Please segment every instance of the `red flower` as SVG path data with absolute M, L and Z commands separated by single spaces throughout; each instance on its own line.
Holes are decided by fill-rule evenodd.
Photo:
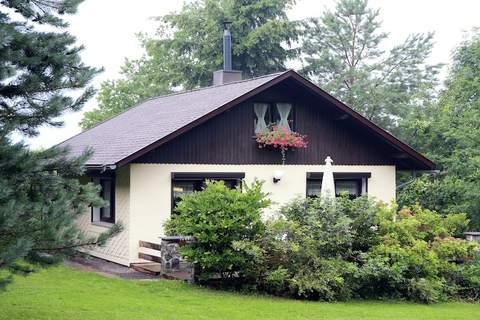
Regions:
M 256 141 L 260 147 L 271 146 L 275 148 L 279 148 L 284 151 L 294 148 L 307 148 L 307 143 L 306 136 L 293 131 L 289 131 L 287 127 L 280 127 L 276 125 L 272 125 L 269 129 L 264 132 L 258 133 L 256 135 Z

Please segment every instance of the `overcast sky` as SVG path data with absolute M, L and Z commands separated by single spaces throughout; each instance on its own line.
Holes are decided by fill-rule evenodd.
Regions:
M 106 70 L 93 81 L 96 87 L 104 80 L 118 78 L 120 69 L 125 57 L 131 58 L 140 57 L 142 51 L 135 36 L 136 32 L 154 32 L 156 23 L 149 18 L 181 9 L 183 0 L 87 0 L 79 6 L 78 14 L 70 18 L 70 32 L 76 36 L 79 44 L 83 44 L 86 48 L 82 55 L 84 62 L 95 67 L 102 67 Z M 429 63 L 449 63 L 452 50 L 462 39 L 466 31 L 470 31 L 474 26 L 479 26 L 480 0 L 404 0 L 400 1 L 382 0 L 371 0 L 370 5 L 375 8 L 380 8 L 383 30 L 390 33 L 388 47 L 400 43 L 411 33 L 435 31 L 435 45 Z M 82 111 L 64 115 L 65 126 L 61 128 L 42 128 L 39 136 L 28 141 L 33 148 L 46 148 L 58 143 L 80 132 L 78 124 L 82 117 Z M 291 19 L 301 19 L 314 16 L 319 16 L 326 7 L 332 8 L 335 0 L 297 0 L 297 4 L 288 14 Z M 84 107 L 83 111 L 94 109 L 96 102 L 95 97 Z

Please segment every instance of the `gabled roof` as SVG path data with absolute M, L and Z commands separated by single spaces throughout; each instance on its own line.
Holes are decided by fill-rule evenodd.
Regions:
M 172 94 L 153 98 L 146 101 L 67 140 L 58 145 L 58 147 L 69 147 L 72 155 L 79 156 L 87 148 L 93 148 L 94 152 L 93 156 L 89 159 L 87 164 L 94 165 L 107 165 L 116 164 L 127 157 L 178 130 L 200 118 L 246 94 L 279 76 L 284 73 L 275 73 L 267 76 L 189 91 Z
M 87 148 L 92 148 L 94 152 L 93 156 L 87 161 L 87 166 L 118 165 L 123 165 L 230 108 L 287 79 L 292 78 L 305 87 L 329 102 L 356 121 L 404 154 L 412 158 L 418 164 L 416 169 L 433 169 L 435 164 L 398 139 L 359 114 L 349 107 L 300 75 L 292 70 L 256 78 L 167 95 L 150 99 L 61 143 L 57 147 L 69 147 L 72 156 L 79 156 Z

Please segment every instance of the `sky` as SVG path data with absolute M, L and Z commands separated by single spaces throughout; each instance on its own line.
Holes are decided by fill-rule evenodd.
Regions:
M 94 79 L 93 84 L 97 89 L 103 80 L 120 78 L 120 69 L 126 58 L 132 59 L 142 56 L 142 50 L 136 37 L 137 32 L 146 32 L 152 34 L 155 30 L 156 24 L 151 17 L 160 16 L 181 9 L 184 0 L 86 0 L 79 7 L 78 13 L 68 19 L 70 24 L 69 31 L 77 37 L 78 44 L 84 45 L 85 49 L 82 53 L 83 61 L 88 65 L 104 68 L 104 72 Z M 390 34 L 386 44 L 387 48 L 402 42 L 412 33 L 435 32 L 435 44 L 428 63 L 449 63 L 452 51 L 472 28 L 480 25 L 479 15 L 480 9 L 480 1 L 474 0 L 404 0 L 400 1 L 384 0 L 370 0 L 371 7 L 380 9 L 380 16 L 383 22 L 382 30 Z M 65 114 L 62 118 L 65 124 L 62 128 L 42 127 L 39 136 L 26 140 L 32 148 L 48 148 L 80 132 L 78 124 L 82 118 L 83 112 L 94 109 L 97 100 L 93 97 L 80 112 Z M 327 8 L 333 8 L 336 0 L 297 0 L 296 4 L 288 13 L 289 19 L 300 19 L 319 16 Z M 445 77 L 448 66 L 445 66 L 440 76 Z

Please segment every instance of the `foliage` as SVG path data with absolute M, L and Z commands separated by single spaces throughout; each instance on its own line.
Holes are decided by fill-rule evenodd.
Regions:
M 98 70 L 85 66 L 80 59 L 81 47 L 75 45 L 75 38 L 65 31 L 67 24 L 62 20 L 62 15 L 74 13 L 80 1 L 74 0 L 31 1 L 0 1 L 0 193 L 0 287 L 10 281 L 12 272 L 32 272 L 32 263 L 49 263 L 57 261 L 78 246 L 102 244 L 111 236 L 119 232 L 120 227 L 116 226 L 95 239 L 87 238 L 76 228 L 75 220 L 89 203 L 97 204 L 102 200 L 97 197 L 98 190 L 90 184 L 83 185 L 75 178 L 83 173 L 83 164 L 89 153 L 77 159 L 68 158 L 66 150 L 31 151 L 22 143 L 13 144 L 10 138 L 13 132 L 34 136 L 41 125 L 62 125 L 58 119 L 65 111 L 78 110 L 93 93 L 92 87 L 86 87 Z M 72 92 L 78 97 L 72 99 Z
M 74 13 L 80 1 L 54 1 L 1 1 L 0 6 L 0 66 L 0 130 L 7 130 L 15 129 L 30 135 L 36 134 L 38 126 L 46 124 L 58 127 L 63 123 L 56 118 L 66 111 L 78 111 L 94 92 L 91 86 L 84 89 L 98 70 L 84 65 L 81 61 L 79 54 L 84 47 L 75 45 L 75 38 L 62 30 L 68 25 L 60 18 L 64 14 Z M 46 32 L 38 31 L 39 25 L 47 25 L 62 32 Z M 78 90 L 78 97 L 74 99 L 64 93 L 69 89 Z M 25 19 L 13 18 L 14 14 L 8 14 L 9 10 L 14 10 Z
M 355 255 L 368 249 L 375 241 L 374 236 L 376 231 L 371 227 L 375 225 L 375 217 L 378 210 L 378 204 L 366 197 L 359 197 L 351 200 L 343 196 L 336 199 L 334 203 L 317 198 L 295 199 L 280 209 L 280 214 L 288 220 L 299 224 L 305 230 L 301 233 L 306 233 L 315 239 L 315 245 L 318 245 L 322 252 L 328 256 L 336 256 L 340 254 L 345 257 Z
M 306 136 L 300 134 L 296 132 L 291 131 L 286 127 L 275 125 L 273 125 L 268 127 L 266 131 L 258 133 L 256 133 L 256 141 L 259 145 L 260 148 L 270 146 L 280 149 L 282 156 L 282 163 L 285 164 L 285 159 L 286 153 L 289 149 L 298 148 L 307 148 L 307 143 Z
M 445 213 L 468 212 L 471 193 L 468 185 L 464 183 L 463 179 L 453 176 L 446 176 L 443 172 L 442 174 L 433 176 L 429 175 L 424 175 L 417 178 L 403 188 L 398 193 L 398 202 L 400 207 L 417 202 L 422 207 L 437 211 L 441 211 Z
M 383 296 L 391 298 L 402 298 L 429 303 L 447 299 L 451 296 L 449 274 L 459 269 L 457 263 L 463 261 L 471 261 L 477 254 L 478 247 L 476 243 L 456 238 L 452 236 L 465 228 L 468 222 L 465 215 L 453 214 L 443 217 L 437 213 L 417 206 L 410 208 L 404 208 L 396 213 L 396 209 L 383 208 L 378 214 L 378 235 L 381 241 L 370 249 L 365 257 L 365 263 L 359 275 L 362 283 L 360 290 L 363 297 L 372 297 Z
M 156 34 L 153 38 L 141 34 L 140 39 L 146 54 L 139 60 L 128 60 L 122 68 L 123 78 L 119 80 L 103 82 L 98 98 L 99 107 L 85 114 L 81 124 L 82 128 L 86 129 L 127 109 L 148 98 L 181 88 L 190 89 L 211 84 L 212 71 L 222 69 L 222 45 L 223 21 L 231 21 L 233 69 L 242 71 L 247 78 L 286 70 L 285 61 L 298 55 L 291 45 L 298 38 L 297 22 L 287 20 L 286 11 L 293 4 L 294 0 L 246 0 L 242 1 L 226 0 L 198 0 L 184 5 L 180 12 L 158 17 L 159 26 Z
M 289 281 L 290 288 L 297 296 L 307 298 L 313 300 L 332 301 L 347 300 L 352 297 L 354 286 L 352 286 L 353 275 L 355 274 L 356 266 L 352 262 L 346 261 L 340 258 L 322 258 L 311 256 L 305 262 L 305 264 L 299 264 L 293 276 Z
M 13 144 L 3 136 L 0 141 L 0 152 L 2 156 L 0 171 L 0 268 L 15 272 L 28 273 L 35 270 L 32 264 L 39 263 L 45 265 L 56 262 L 66 255 L 72 254 L 79 246 L 102 245 L 112 236 L 121 231 L 120 225 L 116 225 L 96 238 L 87 237 L 77 228 L 76 221 L 79 216 L 84 214 L 87 204 L 102 205 L 103 201 L 97 196 L 98 188 L 91 184 L 81 184 L 76 177 L 83 173 L 83 163 L 88 154 L 81 158 L 73 161 L 67 158 L 65 151 L 49 150 L 38 152 L 29 151 L 23 144 Z M 11 279 L 11 275 L 7 273 L 5 278 L 0 278 L 0 284 L 7 284 Z
M 449 280 L 451 288 L 452 294 L 453 294 L 462 299 L 473 301 L 478 301 L 480 298 L 480 254 L 475 259 L 461 265 L 449 275 Z
M 178 214 L 166 224 L 169 234 L 192 235 L 197 239 L 196 245 L 184 248 L 183 253 L 188 260 L 200 266 L 205 279 L 219 273 L 224 280 L 220 284 L 229 285 L 225 278 L 241 280 L 244 289 L 255 290 L 271 294 L 315 300 L 338 301 L 356 298 L 385 298 L 403 299 L 429 303 L 458 298 L 473 300 L 480 298 L 479 276 L 475 273 L 479 269 L 478 243 L 454 237 L 463 232 L 469 223 L 464 214 L 454 214 L 442 215 L 417 205 L 398 210 L 396 204 L 386 205 L 364 197 L 353 199 L 343 196 L 333 202 L 327 199 L 313 198 L 297 198 L 282 206 L 276 216 L 263 223 L 260 216 L 261 210 L 269 204 L 261 190 L 261 184 L 257 182 L 251 187 L 247 187 L 244 193 L 226 188 L 222 182 L 209 182 L 204 191 L 184 196 L 177 209 Z
M 427 108 L 420 109 L 404 123 L 402 137 L 418 150 L 423 152 L 433 160 L 441 171 L 437 177 L 423 177 L 400 193 L 400 199 L 418 202 L 428 208 L 449 212 L 454 211 L 467 213 L 473 228 L 480 228 L 480 195 L 478 191 L 480 187 L 480 128 L 478 124 L 480 120 L 480 67 L 480 36 L 477 30 L 471 37 L 460 44 L 454 53 L 453 60 L 445 90 L 441 93 L 439 102 Z
M 18 277 L 9 289 L 2 294 L 0 301 L 0 319 L 73 320 L 113 320 L 133 318 L 140 320 L 152 319 L 156 310 L 162 310 L 182 320 L 196 320 L 200 318 L 207 318 L 213 320 L 242 320 L 246 319 L 279 320 L 301 319 L 358 320 L 363 319 L 376 320 L 395 319 L 424 320 L 469 320 L 477 318 L 480 311 L 480 304 L 456 302 L 440 303 L 433 306 L 395 301 L 360 301 L 341 303 L 315 303 L 272 298 L 264 296 L 242 294 L 208 289 L 190 285 L 180 281 L 146 281 L 118 279 L 95 273 L 64 266 L 60 266 L 42 271 L 28 278 Z M 109 303 L 104 303 L 107 296 Z M 112 305 L 117 306 L 112 311 Z
M 280 218 L 268 222 L 266 233 L 262 242 L 262 258 L 263 264 L 257 271 L 257 280 L 260 284 L 260 288 L 270 293 L 319 300 L 333 301 L 350 299 L 354 296 L 357 285 L 355 277 L 361 255 L 371 244 L 375 243 L 374 230 L 370 228 L 375 222 L 376 204 L 364 196 L 350 201 L 347 197 L 337 198 L 336 204 L 318 199 L 295 199 L 280 209 Z M 272 272 L 276 277 L 272 280 Z
M 417 107 L 427 104 L 434 96 L 439 65 L 427 65 L 426 60 L 430 54 L 433 44 L 433 34 L 412 34 L 402 43 L 395 46 L 387 52 L 381 49 L 389 34 L 381 31 L 380 11 L 368 7 L 368 0 L 338 0 L 334 11 L 326 10 L 321 17 L 308 20 L 305 24 L 305 33 L 302 45 L 303 68 L 302 72 L 316 82 L 327 91 L 382 127 L 392 132 L 397 132 L 399 122 Z
M 245 274 L 251 264 L 255 263 L 254 259 L 257 248 L 256 244 L 263 233 L 264 225 L 261 219 L 261 211 L 271 203 L 261 189 L 262 184 L 256 180 L 252 185 L 243 184 L 243 190 L 227 188 L 222 181 L 209 181 L 203 191 L 185 195 L 175 209 L 173 217 L 165 224 L 167 234 L 194 236 L 196 240 L 195 245 L 182 247 L 182 254 L 190 261 L 198 264 L 202 276 L 206 278 L 218 273 L 222 278 L 230 278 L 237 273 Z
M 266 231 L 260 246 L 260 256 L 255 259 L 261 263 L 254 265 L 258 289 L 274 294 L 319 300 L 335 301 L 356 298 L 397 298 L 429 303 L 458 298 L 473 300 L 479 297 L 478 275 L 474 272 L 479 269 L 478 247 L 476 243 L 453 237 L 466 229 L 468 221 L 463 214 L 451 214 L 444 216 L 432 211 L 416 206 L 398 211 L 395 205 L 389 206 L 378 204 L 364 197 L 351 200 L 344 196 L 333 203 L 318 199 L 297 199 L 282 207 L 280 218 L 268 222 Z

